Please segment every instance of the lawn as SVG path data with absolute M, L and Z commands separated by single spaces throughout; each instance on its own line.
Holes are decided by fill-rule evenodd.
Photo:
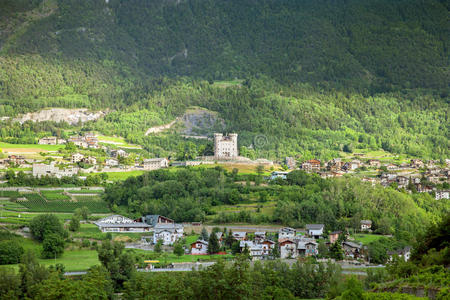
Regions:
M 190 245 L 198 240 L 199 236 L 200 235 L 190 235 L 185 237 L 185 245 L 188 247 L 190 247 Z
M 50 145 L 28 144 L 11 144 L 3 142 L 0 142 L 0 148 L 5 150 L 9 153 L 14 152 L 35 152 L 40 153 L 38 152 L 53 151 L 59 151 L 57 150 L 62 149 L 66 146 L 64 145 Z M 20 150 L 23 149 L 25 150 Z
M 83 271 L 87 270 L 91 267 L 97 265 L 101 265 L 98 259 L 98 255 L 97 251 L 93 250 L 73 250 L 71 251 L 65 251 L 62 257 L 54 259 L 39 259 L 40 263 L 41 263 L 47 266 L 57 263 L 63 264 L 65 267 L 65 271 Z
M 382 235 L 368 234 L 355 234 L 351 236 L 356 240 L 354 241 L 358 241 L 366 245 L 383 237 Z
M 72 238 L 91 239 L 101 240 L 106 237 L 106 233 L 102 233 L 95 224 L 80 224 L 80 230 L 76 232 L 71 233 Z
M 139 176 L 143 174 L 144 172 L 145 171 L 136 170 L 135 171 L 121 172 L 105 172 L 108 176 L 108 180 L 114 181 L 122 181 L 132 176 Z
M 111 144 L 121 147 L 132 148 L 141 149 L 141 146 L 127 143 L 123 137 L 116 137 L 99 135 L 98 138 L 100 143 Z

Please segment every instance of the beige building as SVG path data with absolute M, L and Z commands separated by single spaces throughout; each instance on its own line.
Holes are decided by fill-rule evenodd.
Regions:
M 48 176 L 60 178 L 63 177 L 69 177 L 77 174 L 79 169 L 75 167 L 69 167 L 61 169 L 54 163 L 56 162 L 52 162 L 52 163 L 48 165 L 46 164 L 33 164 L 32 168 L 32 172 L 33 176 L 39 178 L 43 176 Z
M 238 156 L 238 152 L 237 139 L 238 135 L 234 133 L 224 136 L 220 133 L 215 133 L 214 136 L 214 155 L 216 159 L 230 159 L 237 158 Z
M 83 160 L 84 156 L 83 154 L 78 153 L 74 153 L 73 155 L 72 153 L 71 159 L 71 163 L 73 163 L 74 164 L 79 162 Z
M 152 159 L 145 159 L 143 162 L 143 166 L 145 170 L 154 170 L 162 168 L 167 168 L 169 165 L 169 161 L 165 158 L 154 158 Z

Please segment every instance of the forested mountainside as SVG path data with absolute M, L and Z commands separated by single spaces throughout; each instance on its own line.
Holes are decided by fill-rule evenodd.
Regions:
M 240 132 L 242 146 L 251 146 L 255 136 L 263 134 L 267 140 L 256 155 L 274 158 L 299 153 L 305 156 L 332 157 L 347 144 L 356 147 L 377 149 L 423 157 L 448 158 L 448 117 L 449 47 L 448 2 L 431 0 L 425 1 L 353 1 L 197 0 L 133 1 L 1 0 L 0 16 L 0 118 L 46 107 L 81 107 L 113 110 L 104 120 L 88 125 L 84 129 L 100 129 L 110 134 L 118 134 L 142 145 L 154 155 L 168 155 L 185 142 L 174 137 L 161 136 L 143 137 L 147 127 L 168 123 L 194 104 L 218 112 L 225 121 L 228 130 Z M 0 138 L 26 142 L 36 132 L 55 132 L 58 125 L 14 125 L 5 120 Z M 227 84 L 217 84 L 221 80 Z

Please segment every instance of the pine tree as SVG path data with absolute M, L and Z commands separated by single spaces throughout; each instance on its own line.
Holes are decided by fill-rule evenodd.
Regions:
M 218 252 L 219 252 L 220 248 L 219 241 L 218 243 L 217 235 L 214 233 L 212 233 L 209 238 L 208 249 L 208 254 L 214 254 Z

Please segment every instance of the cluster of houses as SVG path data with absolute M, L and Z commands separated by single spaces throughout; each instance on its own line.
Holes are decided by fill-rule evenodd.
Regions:
M 293 228 L 285 227 L 279 229 L 277 239 L 275 234 L 270 235 L 263 231 L 251 233 L 237 231 L 232 233 L 233 239 L 239 242 L 240 251 L 248 253 L 253 260 L 267 259 L 273 257 L 274 248 L 277 247 L 280 258 L 285 259 L 314 256 L 319 255 L 318 240 L 323 237 L 325 225 L 321 224 L 306 224 L 306 230 L 297 231 Z M 112 215 L 99 220 L 94 223 L 103 232 L 128 233 L 151 233 L 154 235 L 144 236 L 141 237 L 141 242 L 145 244 L 156 244 L 159 240 L 164 245 L 172 245 L 177 241 L 183 238 L 184 232 L 184 228 L 183 224 L 177 224 L 172 219 L 159 215 L 146 215 L 134 220 L 120 215 Z M 364 249 L 361 243 L 357 243 L 350 241 L 345 241 L 341 244 L 345 257 L 350 258 L 364 258 Z M 200 239 L 190 244 L 190 253 L 193 255 L 204 255 L 208 254 L 208 241 Z M 395 255 L 402 257 L 408 261 L 412 247 L 404 247 L 406 248 L 387 253 L 391 259 Z M 324 244 L 328 247 L 338 241 L 340 236 L 345 233 L 341 231 L 333 231 L 328 236 L 329 240 Z M 372 222 L 369 220 L 361 220 L 361 231 L 367 231 L 371 229 Z M 217 239 L 221 244 L 223 241 L 223 232 L 216 232 Z
M 95 223 L 102 232 L 128 233 L 133 232 L 152 232 L 154 236 L 149 237 L 143 236 L 141 241 L 148 243 L 149 242 L 155 244 L 161 239 L 163 245 L 171 245 L 183 237 L 184 229 L 183 225 L 175 223 L 172 219 L 159 215 L 147 215 L 135 220 L 119 215 L 114 215 L 106 217 L 95 222 Z
M 299 168 L 310 173 L 312 172 L 317 173 L 323 178 L 340 177 L 347 173 L 352 172 L 362 167 L 374 169 L 382 169 L 386 171 L 379 177 L 362 177 L 362 181 L 371 183 L 373 185 L 378 183 L 385 187 L 395 184 L 400 189 L 405 189 L 412 184 L 418 192 L 435 192 L 437 200 L 444 199 L 449 199 L 449 190 L 438 190 L 432 185 L 446 182 L 450 184 L 450 160 L 446 159 L 446 168 L 440 168 L 438 161 L 430 160 L 426 163 L 419 159 L 411 159 L 409 163 L 405 163 L 398 165 L 392 163 L 382 164 L 380 160 L 375 159 L 371 159 L 364 162 L 358 159 L 345 162 L 339 158 L 335 158 L 323 164 L 320 160 L 314 159 L 304 161 Z M 280 178 L 285 179 L 288 173 L 276 171 L 271 174 L 270 179 Z M 286 157 L 285 162 L 289 169 L 296 169 L 295 160 L 291 157 Z
M 264 232 L 255 232 L 251 234 L 246 232 L 232 232 L 233 239 L 239 242 L 241 252 L 248 251 L 248 253 L 253 260 L 266 259 L 271 257 L 275 247 L 278 247 L 280 258 L 284 259 L 313 256 L 319 255 L 318 240 L 322 238 L 324 234 L 324 224 L 306 224 L 306 230 L 296 231 L 295 229 L 287 227 L 281 228 L 278 232 L 278 240 L 273 236 L 269 236 Z M 363 258 L 362 244 L 355 243 L 350 241 L 346 241 L 342 243 L 342 248 L 346 257 L 353 258 Z M 191 244 L 191 254 L 198 255 L 204 255 L 208 253 L 208 242 L 200 239 Z M 329 246 L 337 241 L 339 237 L 344 232 L 340 231 L 336 231 L 329 234 L 329 240 L 325 244 Z M 361 220 L 361 231 L 370 231 L 372 222 L 369 220 Z M 220 243 L 222 240 L 222 231 L 215 233 Z

